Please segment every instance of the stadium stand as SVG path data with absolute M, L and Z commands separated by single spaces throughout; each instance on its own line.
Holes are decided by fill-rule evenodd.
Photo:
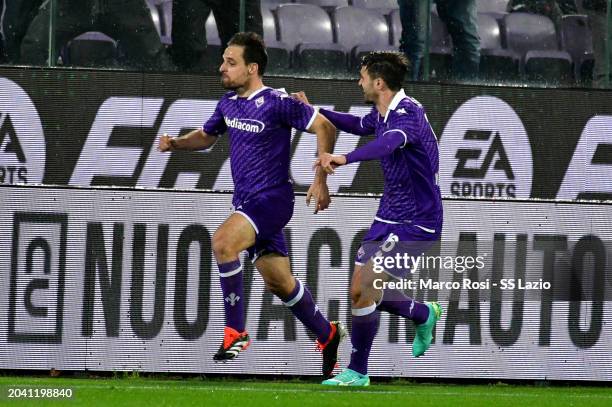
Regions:
M 360 58 L 364 53 L 374 50 L 391 50 L 399 48 L 402 29 L 396 0 L 261 0 L 265 39 L 268 46 L 269 60 L 268 72 L 278 74 L 294 73 L 311 74 L 354 74 Z M 593 68 L 592 35 L 587 15 L 565 15 L 557 27 L 549 18 L 541 15 L 506 11 L 508 0 L 477 0 L 478 22 L 481 44 L 481 60 L 480 75 L 483 80 L 508 81 L 522 80 L 569 84 L 577 82 L 584 85 L 591 80 Z M 76 37 L 61 53 L 67 64 L 86 66 L 109 65 L 117 56 L 117 42 L 102 33 L 89 32 Z M 431 16 L 430 71 L 432 79 L 446 79 L 451 67 L 452 41 L 445 26 L 440 20 L 433 6 Z M 163 44 L 170 46 L 172 29 L 172 0 L 146 0 L 154 23 Z M 207 40 L 213 55 L 220 51 L 220 39 L 212 13 L 206 21 Z M 218 62 L 215 58 L 206 70 L 216 69 Z
M 278 41 L 277 36 L 276 22 L 273 13 L 269 8 L 262 5 L 262 15 L 264 34 L 264 39 L 266 43 L 269 60 L 267 69 L 268 73 L 285 74 L 290 67 L 290 61 L 291 51 L 287 44 Z
M 320 7 L 308 4 L 282 4 L 276 10 L 278 26 L 279 39 L 293 50 L 292 66 L 308 73 L 318 73 L 324 75 L 346 73 L 347 56 L 343 47 L 333 41 L 333 32 L 330 16 Z
M 588 23 L 588 17 L 585 15 L 567 15 L 562 17 L 560 26 L 562 46 L 571 56 L 573 61 L 575 78 L 580 82 L 584 84 L 591 80 L 593 73 L 594 61 L 592 39 L 592 32 Z
M 333 13 L 333 17 L 338 43 L 344 47 L 350 55 L 350 64 L 353 70 L 358 68 L 360 59 L 363 54 L 375 50 L 390 50 L 397 49 L 390 44 L 389 29 L 385 18 L 376 11 L 372 10 L 355 8 L 355 7 L 338 7 Z
M 69 65 L 89 67 L 102 66 L 109 66 L 113 64 L 117 57 L 117 45 L 115 40 L 100 32 L 86 32 L 76 37 L 68 43 L 66 47 L 60 52 L 65 65 Z
M 550 83 L 569 83 L 572 79 L 572 58 L 567 52 L 560 50 L 559 41 L 554 24 L 548 17 L 541 15 L 517 12 L 508 14 L 504 18 L 505 34 L 508 48 L 516 52 L 521 56 L 522 68 L 525 80 Z
M 484 13 L 489 14 L 493 16 L 497 19 L 501 19 L 507 14 L 507 10 L 508 0 L 477 0 L 477 9 L 478 13 Z
M 352 0 L 352 4 L 354 7 L 370 9 L 375 9 L 385 15 L 389 14 L 394 10 L 400 8 L 396 0 Z
M 481 53 L 480 74 L 483 79 L 492 80 L 519 80 L 519 70 L 520 56 L 516 53 L 502 47 L 501 31 L 497 20 L 493 15 L 486 13 L 478 13 L 478 26 L 481 45 Z

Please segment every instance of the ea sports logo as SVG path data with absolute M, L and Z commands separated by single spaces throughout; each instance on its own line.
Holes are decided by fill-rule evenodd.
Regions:
M 469 100 L 458 108 L 446 125 L 440 143 L 440 185 L 442 194 L 463 197 L 506 198 L 529 198 L 531 191 L 533 167 L 531 148 L 525 129 L 520 119 L 511 106 L 502 100 L 491 96 L 479 96 Z
M 45 142 L 42 125 L 35 106 L 25 91 L 17 84 L 5 78 L 0 77 L 0 183 L 9 184 L 42 183 L 45 165 Z

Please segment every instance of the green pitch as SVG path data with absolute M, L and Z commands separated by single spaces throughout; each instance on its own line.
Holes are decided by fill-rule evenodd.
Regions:
M 392 382 L 378 383 L 374 378 L 373 385 L 367 388 L 324 388 L 314 382 L 300 381 L 247 380 L 227 379 L 184 379 L 168 380 L 131 377 L 103 379 L 83 379 L 40 377 L 6 377 L 0 377 L 0 405 L 7 406 L 33 405 L 98 406 L 119 406 L 123 405 L 152 407 L 163 406 L 297 406 L 301 407 L 344 406 L 422 407 L 505 406 L 589 406 L 612 406 L 612 388 L 572 386 L 524 386 L 500 384 L 496 385 L 421 384 L 406 382 Z M 11 388 L 49 388 L 72 389 L 72 399 L 9 398 L 8 394 Z

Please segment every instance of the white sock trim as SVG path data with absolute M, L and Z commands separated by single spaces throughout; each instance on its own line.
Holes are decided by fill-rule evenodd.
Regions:
M 377 305 L 375 303 L 367 307 L 361 308 L 352 308 L 351 312 L 353 316 L 364 316 L 368 315 L 372 313 L 376 310 Z
M 285 306 L 290 307 L 294 305 L 298 302 L 300 301 L 303 296 L 304 292 L 304 287 L 300 280 L 296 278 L 296 284 L 299 284 L 300 287 L 298 292 L 294 298 L 284 303 Z
M 237 274 L 242 271 L 242 267 L 241 265 L 236 269 L 225 273 L 219 272 L 219 276 L 224 278 L 229 277 L 230 277 Z

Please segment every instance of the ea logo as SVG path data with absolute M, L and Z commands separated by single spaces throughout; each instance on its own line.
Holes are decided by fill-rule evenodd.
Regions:
M 440 143 L 440 186 L 442 194 L 464 197 L 508 198 L 529 198 L 531 191 L 533 166 L 531 149 L 526 131 L 520 119 L 511 106 L 502 100 L 491 96 L 479 96 L 469 100 L 458 108 L 446 125 Z
M 0 77 L 0 183 L 9 184 L 42 183 L 45 166 L 45 142 L 42 125 L 35 106 L 27 94 L 20 86 L 8 79 Z

